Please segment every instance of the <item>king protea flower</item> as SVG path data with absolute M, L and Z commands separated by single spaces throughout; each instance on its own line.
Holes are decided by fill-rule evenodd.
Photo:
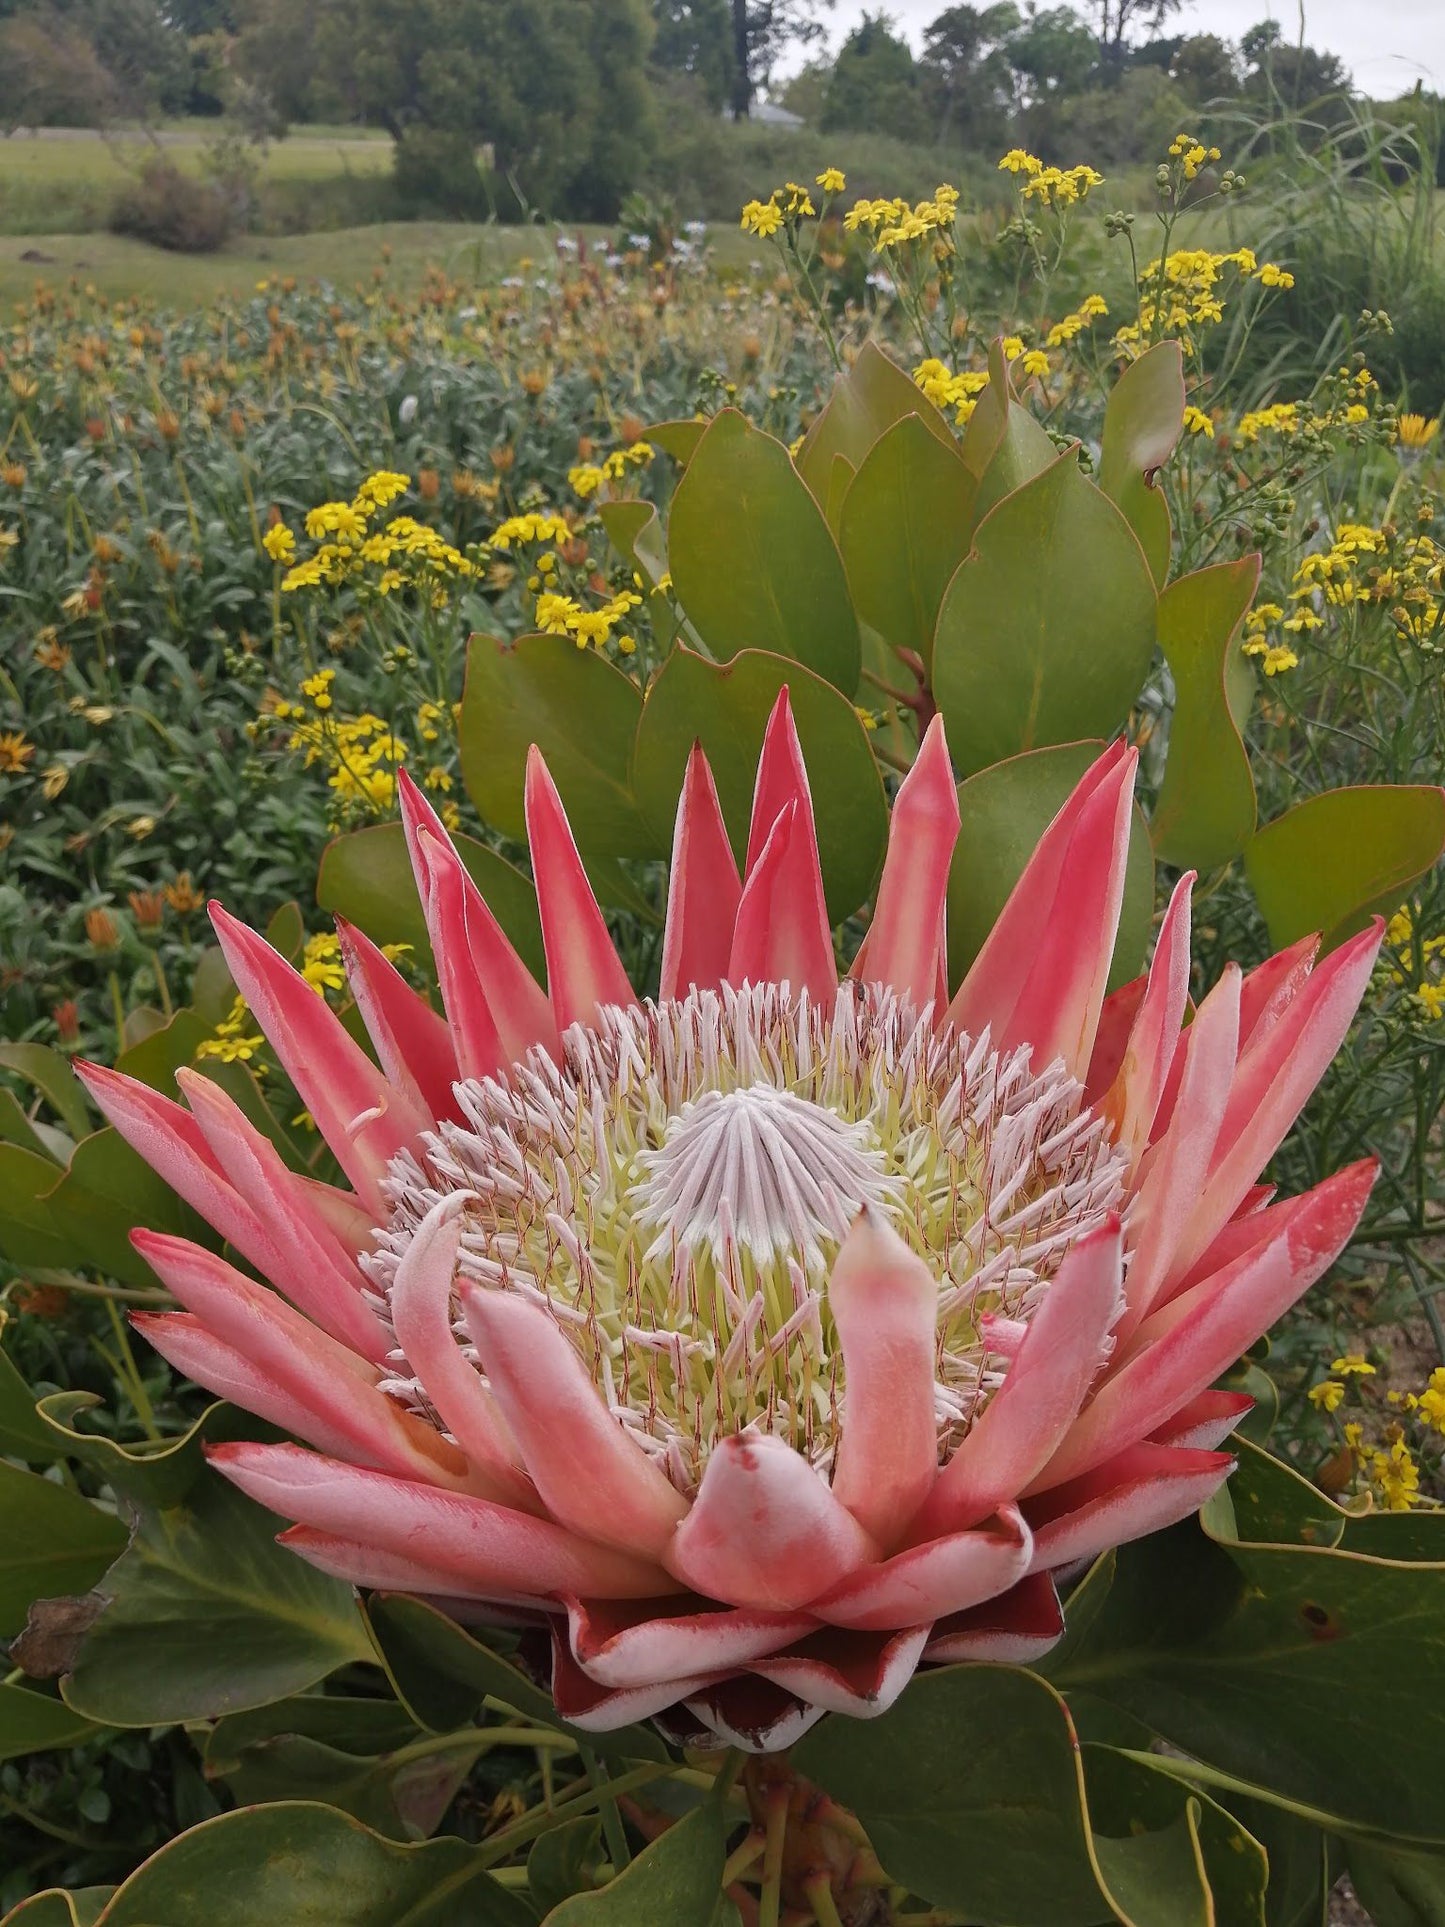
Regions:
M 543 760 L 531 754 L 525 806 L 548 972 L 544 992 L 511 947 L 422 794 L 401 777 L 406 832 L 434 951 L 445 1021 L 355 928 L 339 926 L 349 978 L 376 1060 L 264 940 L 216 907 L 211 914 L 234 979 L 334 1155 L 349 1189 L 298 1177 L 215 1082 L 182 1070 L 186 1108 L 114 1072 L 90 1068 L 88 1087 L 119 1130 L 268 1284 L 187 1240 L 138 1229 L 134 1242 L 185 1309 L 135 1320 L 172 1365 L 301 1441 L 220 1445 L 211 1460 L 247 1494 L 293 1522 L 281 1542 L 356 1586 L 416 1591 L 465 1620 L 521 1624 L 544 1654 L 558 1712 L 592 1730 L 656 1716 L 675 1737 L 776 1749 L 829 1710 L 869 1717 L 889 1707 L 921 1662 L 1037 1657 L 1062 1631 L 1054 1574 L 1194 1512 L 1232 1470 L 1220 1445 L 1250 1402 L 1211 1385 L 1329 1265 L 1357 1225 L 1374 1173 L 1363 1163 L 1281 1203 L 1255 1182 L 1341 1042 L 1369 978 L 1378 925 L 1314 963 L 1317 944 L 1299 943 L 1245 976 L 1231 964 L 1189 1020 L 1190 876 L 1173 892 L 1147 977 L 1105 996 L 1122 896 L 1136 754 L 1119 744 L 1102 754 L 1049 827 L 952 1001 L 943 956 L 944 900 L 960 812 L 940 721 L 897 795 L 871 929 L 840 983 L 803 760 L 784 691 L 767 729 L 741 877 L 703 753 L 693 750 L 679 804 L 658 997 L 639 998 L 621 966 Z

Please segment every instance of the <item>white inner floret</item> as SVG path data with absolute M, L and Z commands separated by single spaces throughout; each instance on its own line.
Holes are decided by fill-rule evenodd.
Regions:
M 1002 1377 L 980 1322 L 989 1313 L 1026 1321 L 1070 1245 L 1122 1198 L 1122 1160 L 1060 1063 L 1033 1073 L 1026 1049 L 999 1056 L 988 1042 L 934 1029 L 930 1016 L 884 990 L 847 984 L 827 1009 L 772 983 L 605 1011 L 596 1028 L 572 1027 L 557 1061 L 535 1049 L 505 1081 L 468 1081 L 457 1087 L 465 1124 L 444 1123 L 391 1167 L 392 1216 L 367 1264 L 383 1308 L 396 1263 L 425 1214 L 445 1196 L 466 1191 L 459 1271 L 487 1287 L 516 1291 L 545 1306 L 568 1334 L 613 1412 L 686 1493 L 694 1492 L 713 1442 L 753 1424 L 780 1435 L 826 1472 L 846 1413 L 846 1374 L 827 1300 L 827 1273 L 861 1205 L 878 1207 L 938 1277 L 935 1409 L 941 1461 L 948 1457 Z M 398 1352 L 390 1390 L 429 1415 L 426 1393 Z M 457 1310 L 458 1345 L 481 1370 Z

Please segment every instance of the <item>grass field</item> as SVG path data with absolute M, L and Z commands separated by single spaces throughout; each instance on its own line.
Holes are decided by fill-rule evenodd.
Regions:
M 388 248 L 387 281 L 404 291 L 416 288 L 428 266 L 442 266 L 454 277 L 484 282 L 514 270 L 522 260 L 550 260 L 558 233 L 595 239 L 611 232 L 598 227 L 510 227 L 422 221 L 379 223 L 309 234 L 241 237 L 219 254 L 178 255 L 109 232 L 0 236 L 0 315 L 31 296 L 39 282 L 55 288 L 74 281 L 114 298 L 139 296 L 178 310 L 204 306 L 223 293 L 248 291 L 259 279 L 276 276 L 323 280 L 345 289 L 369 281 Z M 709 236 L 717 263 L 738 268 L 762 253 L 758 243 L 722 225 Z
M 88 232 L 104 225 L 114 194 L 159 150 L 186 171 L 201 172 L 211 148 L 224 130 L 221 122 L 192 121 L 173 123 L 153 131 L 121 130 L 102 136 L 89 129 L 48 129 L 0 140 L 0 232 L 25 235 Z M 285 191 L 289 200 L 308 187 L 325 188 L 339 181 L 375 179 L 389 171 L 393 146 L 389 138 L 368 129 L 302 128 L 268 148 L 260 167 L 260 185 Z

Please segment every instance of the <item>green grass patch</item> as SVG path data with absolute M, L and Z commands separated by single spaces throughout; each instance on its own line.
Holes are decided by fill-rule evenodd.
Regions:
M 185 172 L 202 173 L 212 144 L 222 131 L 218 122 L 192 121 L 148 135 L 131 129 L 103 137 L 86 130 L 45 130 L 0 141 L 0 233 L 18 235 L 85 233 L 104 225 L 116 192 L 138 175 L 144 163 L 160 152 Z M 386 189 L 393 143 L 364 130 L 306 129 L 270 145 L 258 168 L 264 222 L 285 229 L 339 224 L 326 216 L 339 207 L 345 214 L 347 198 L 375 203 L 378 189 Z M 367 208 L 351 209 L 352 221 Z

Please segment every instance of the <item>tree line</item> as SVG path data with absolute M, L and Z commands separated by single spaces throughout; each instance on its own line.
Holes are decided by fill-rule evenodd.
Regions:
M 1233 101 L 1308 110 L 1322 127 L 1349 114 L 1350 78 L 1334 55 L 1287 42 L 1268 20 L 1233 44 L 1216 35 L 1165 32 L 1180 0 L 1081 0 L 1079 5 L 1010 0 L 943 6 L 914 50 L 885 11 L 866 15 L 833 55 L 824 51 L 833 0 L 0 0 L 0 132 L 40 125 L 104 126 L 179 115 L 228 116 L 259 140 L 303 122 L 380 126 L 396 139 L 396 181 L 407 203 L 471 216 L 545 214 L 610 220 L 632 188 L 664 179 L 677 128 L 726 113 L 746 119 L 765 91 L 823 133 L 879 132 L 938 148 L 990 155 L 1021 139 L 1044 157 L 1120 163 L 1154 157 L 1182 125 Z

